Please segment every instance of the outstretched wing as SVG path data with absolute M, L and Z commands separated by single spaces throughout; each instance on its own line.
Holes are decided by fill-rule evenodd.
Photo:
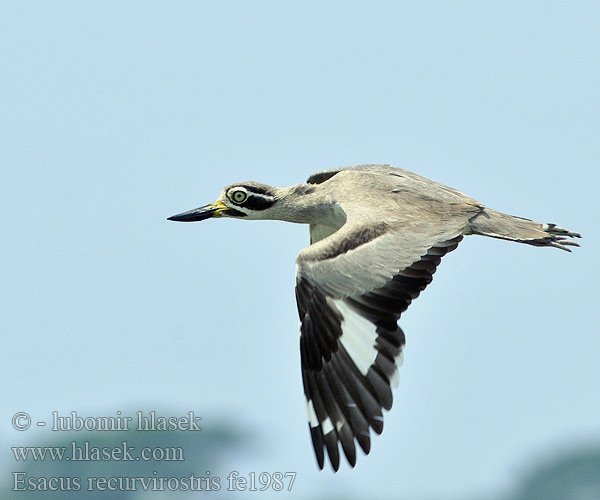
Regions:
M 325 171 L 312 175 L 308 182 L 321 184 L 323 190 L 344 210 L 345 222 L 337 228 L 320 227 L 318 223 L 311 226 L 311 245 L 301 251 L 297 259 L 296 293 L 301 325 L 301 364 L 311 434 L 319 467 L 324 467 L 325 449 L 335 471 L 339 466 L 338 442 L 352 467 L 356 461 L 355 439 L 366 454 L 370 448 L 370 429 L 381 434 L 383 427 L 382 409 L 391 409 L 393 399 L 391 386 L 395 386 L 405 338 L 397 323 L 401 314 L 430 282 L 442 256 L 456 248 L 471 219 L 484 209 L 480 203 L 455 190 L 400 169 L 379 165 Z
M 391 410 L 393 400 L 391 387 L 397 385 L 397 370 L 402 360 L 402 350 L 405 343 L 404 333 L 397 324 L 401 314 L 430 282 L 442 256 L 456 248 L 463 236 L 457 236 L 433 245 L 421 256 L 417 255 L 412 263 L 390 275 L 386 283 L 376 288 L 356 294 L 337 294 L 329 287 L 324 287 L 302 274 L 300 264 L 296 279 L 296 295 L 301 324 L 300 344 L 302 373 L 310 430 L 318 465 L 322 470 L 326 451 L 334 470 L 338 470 L 340 461 L 339 442 L 349 463 L 354 466 L 356 462 L 355 440 L 367 455 L 370 450 L 370 428 L 380 435 L 383 429 L 382 409 Z M 350 276 L 356 270 L 346 269 Z

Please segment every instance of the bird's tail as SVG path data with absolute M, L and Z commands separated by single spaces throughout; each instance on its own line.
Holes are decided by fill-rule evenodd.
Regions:
M 486 208 L 470 220 L 467 231 L 472 234 L 476 234 L 519 242 L 537 246 L 545 246 L 556 247 L 570 252 L 569 246 L 580 246 L 570 238 L 581 238 L 579 233 L 570 231 L 549 223 L 540 223 L 517 217 L 508 215 Z

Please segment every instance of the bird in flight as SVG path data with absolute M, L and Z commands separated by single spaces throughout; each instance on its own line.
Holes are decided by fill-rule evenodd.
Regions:
M 316 172 L 303 184 L 282 188 L 254 182 L 244 182 L 226 186 L 215 203 L 172 216 L 169 220 L 186 222 L 221 217 L 255 220 L 277 220 L 309 224 L 311 245 L 299 252 L 296 262 L 296 296 L 300 322 L 301 368 L 310 432 L 318 465 L 323 470 L 326 453 L 335 472 L 341 463 L 338 442 L 352 468 L 356 462 L 356 442 L 366 455 L 370 450 L 370 428 L 379 435 L 383 429 L 383 411 L 392 408 L 392 387 L 397 386 L 405 336 L 397 323 L 401 315 L 430 282 L 442 257 L 456 248 L 464 235 L 476 234 L 539 246 L 554 247 L 569 251 L 580 235 L 552 224 L 535 222 L 495 211 L 458 191 L 405 170 L 385 165 L 362 165 Z

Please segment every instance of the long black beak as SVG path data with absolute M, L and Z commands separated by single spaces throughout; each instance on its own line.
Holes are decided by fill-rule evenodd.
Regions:
M 219 212 L 223 210 L 223 207 L 218 205 L 217 203 L 214 203 L 178 214 L 170 217 L 167 220 L 183 222 L 187 222 L 200 221 L 213 217 Z

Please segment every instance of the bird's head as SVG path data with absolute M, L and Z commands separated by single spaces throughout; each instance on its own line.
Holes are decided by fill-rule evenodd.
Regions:
M 215 217 L 226 217 L 251 219 L 268 219 L 272 207 L 278 202 L 278 188 L 255 182 L 244 182 L 227 186 L 222 191 L 218 199 L 213 203 L 169 217 L 168 220 L 186 222 L 199 221 Z

